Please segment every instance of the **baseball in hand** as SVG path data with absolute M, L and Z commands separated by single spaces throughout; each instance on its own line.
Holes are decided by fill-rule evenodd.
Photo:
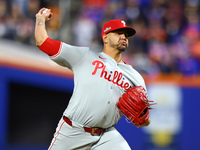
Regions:
M 43 14 L 47 12 L 48 11 L 47 7 L 42 13 Z

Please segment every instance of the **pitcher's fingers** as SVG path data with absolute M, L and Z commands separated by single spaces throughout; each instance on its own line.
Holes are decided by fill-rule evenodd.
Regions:
M 42 14 L 42 12 L 47 8 L 41 8 L 38 13 Z
M 49 18 L 52 18 L 53 14 L 54 13 L 50 13 Z

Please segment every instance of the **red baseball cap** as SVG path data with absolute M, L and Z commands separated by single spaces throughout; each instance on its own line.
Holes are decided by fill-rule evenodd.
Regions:
M 129 28 L 123 20 L 119 20 L 115 19 L 117 20 L 111 20 L 105 23 L 102 29 L 102 31 L 101 35 L 103 36 L 103 34 L 107 34 L 109 32 L 119 29 L 126 29 L 128 36 L 128 37 L 133 36 L 136 32 L 134 28 L 130 27 Z

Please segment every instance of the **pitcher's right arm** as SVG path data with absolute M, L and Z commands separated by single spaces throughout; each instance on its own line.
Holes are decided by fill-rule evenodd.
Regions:
M 35 34 L 36 46 L 40 47 L 44 41 L 48 38 L 48 36 L 45 26 L 45 22 L 51 19 L 52 15 L 52 12 L 51 14 L 50 9 L 49 9 L 44 8 L 40 9 L 38 13 L 36 15 L 35 31 Z
M 53 14 L 52 14 L 50 9 L 44 8 L 43 8 L 39 10 L 39 11 L 36 15 L 35 32 L 35 34 L 36 46 L 39 47 L 40 50 L 44 52 L 50 56 L 57 54 L 60 48 L 61 42 L 59 41 L 54 40 L 50 39 L 48 35 L 45 27 L 45 23 L 50 20 Z

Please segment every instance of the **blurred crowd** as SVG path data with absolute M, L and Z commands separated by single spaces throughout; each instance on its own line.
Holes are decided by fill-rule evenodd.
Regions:
M 75 14 L 70 19 L 70 21 L 58 16 L 62 15 L 57 1 L 43 0 L 0 0 L 0 37 L 21 42 L 28 44 L 35 45 L 34 35 L 35 15 L 41 7 L 49 7 L 53 9 L 54 17 L 48 24 L 47 28 L 52 38 L 66 42 L 65 39 L 61 39 L 58 35 L 61 30 L 66 27 L 61 24 L 70 24 L 71 29 L 69 33 L 65 33 L 70 37 L 70 44 L 80 46 L 90 46 L 95 51 L 102 51 L 103 47 L 101 36 L 101 30 L 104 23 L 111 19 L 122 19 L 130 26 L 136 29 L 136 35 L 130 38 L 129 39 L 129 47 L 122 57 L 127 64 L 131 64 L 138 72 L 146 74 L 173 73 L 178 73 L 186 75 L 200 74 L 200 0 L 94 0 L 78 0 L 82 4 L 77 9 Z

